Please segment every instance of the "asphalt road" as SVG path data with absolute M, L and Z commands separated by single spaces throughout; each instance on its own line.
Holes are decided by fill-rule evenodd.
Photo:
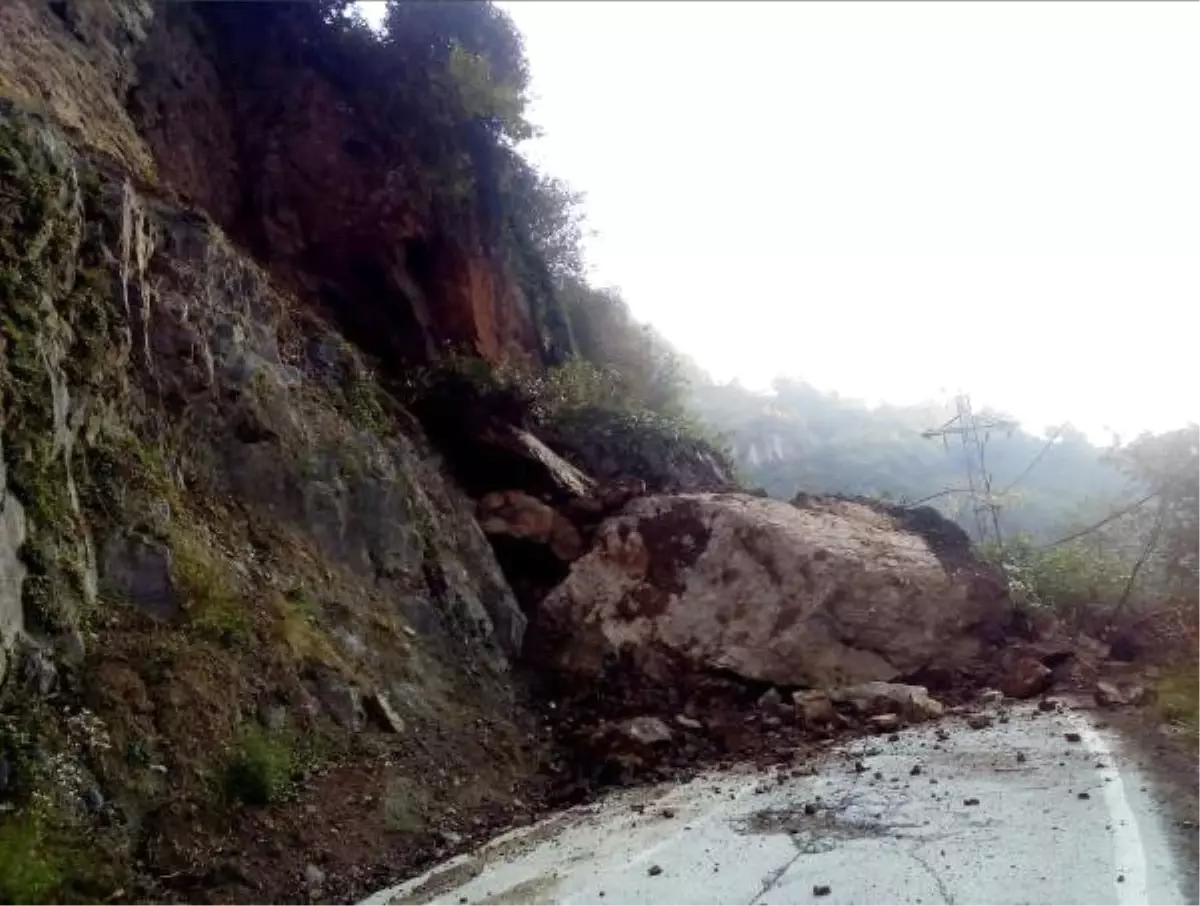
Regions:
M 729 903 L 913 904 L 1024 903 L 1132 904 L 1187 903 L 1168 827 L 1150 795 L 1148 779 L 1119 754 L 1120 742 L 1080 712 L 1042 713 L 1023 705 L 1004 723 L 973 731 L 958 718 L 903 731 L 895 742 L 878 736 L 831 748 L 815 765 L 815 774 L 795 776 L 748 770 L 708 774 L 686 784 L 624 791 L 596 805 L 580 807 L 497 838 L 480 849 L 369 899 L 367 903 Z

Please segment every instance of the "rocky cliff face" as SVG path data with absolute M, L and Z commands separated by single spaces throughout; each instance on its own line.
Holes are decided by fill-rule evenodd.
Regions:
M 306 746 L 324 749 L 313 765 L 358 763 L 359 730 L 407 771 L 443 771 L 506 791 L 531 773 L 507 679 L 508 659 L 519 647 L 525 622 L 463 495 L 444 480 L 417 427 L 381 393 L 357 353 L 327 324 L 293 315 L 294 304 L 210 222 L 164 201 L 74 148 L 57 126 L 6 104 L 0 111 L 0 270 L 4 277 L 3 438 L 6 467 L 0 552 L 5 637 L 18 659 L 6 684 L 3 738 L 6 794 L 52 796 L 39 820 L 55 834 L 88 834 L 93 821 L 108 826 L 101 851 L 117 871 L 128 869 L 138 847 L 159 839 L 155 863 L 184 873 L 208 860 L 220 826 L 222 779 L 259 732 L 268 733 L 292 772 Z M 109 882 L 73 868 L 77 896 Z M 40 754 L 49 741 L 68 771 L 54 776 Z M 84 714 L 102 744 L 71 729 Z M 414 804 L 408 832 L 424 827 L 419 805 Z M 170 824 L 197 816 L 187 834 Z M 100 802 L 83 820 L 78 803 Z
M 327 63 L 305 52 L 306 7 L 256 19 L 252 4 L 219 9 L 101 1 L 0 4 L 0 445 L 0 801 L 0 891 L 6 900 L 125 898 L 239 900 L 322 898 L 388 879 L 410 859 L 513 813 L 518 794 L 533 802 L 540 754 L 510 675 L 526 622 L 464 495 L 446 475 L 417 423 L 384 392 L 361 349 L 397 362 L 450 342 L 487 356 L 553 357 L 554 349 L 491 235 L 486 210 L 470 208 L 454 227 L 385 162 L 369 118 L 349 105 Z M 270 811 L 240 812 L 239 802 L 270 802 Z

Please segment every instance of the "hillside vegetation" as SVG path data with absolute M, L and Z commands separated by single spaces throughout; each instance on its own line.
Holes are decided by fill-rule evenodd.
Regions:
M 955 413 L 949 406 L 933 403 L 907 406 L 883 405 L 872 407 L 791 379 L 778 379 L 769 393 L 754 393 L 738 385 L 696 381 L 691 386 L 691 401 L 698 414 L 727 437 L 746 481 L 786 500 L 800 491 L 870 496 L 909 502 L 925 500 L 973 531 L 966 498 L 965 455 L 958 437 L 925 438 L 921 432 L 944 425 Z M 1131 480 L 1111 462 L 1111 451 L 1093 446 L 1083 434 L 1068 425 L 1048 427 L 1040 438 L 1015 425 L 985 433 L 985 455 L 999 504 L 1001 525 L 1006 534 L 1026 534 L 1047 540 L 1118 499 L 1127 491 Z M 982 412 L 980 418 L 997 417 L 997 413 Z

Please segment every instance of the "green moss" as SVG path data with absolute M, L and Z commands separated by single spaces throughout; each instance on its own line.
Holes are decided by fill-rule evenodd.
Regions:
M 294 758 L 290 744 L 281 736 L 269 734 L 259 728 L 247 728 L 239 740 L 225 770 L 225 790 L 230 799 L 256 805 L 265 805 L 283 798 L 291 790 Z
M 1194 739 L 1200 730 L 1200 677 L 1197 667 L 1194 663 L 1187 666 L 1174 668 L 1166 672 L 1156 684 L 1156 706 L 1161 717 L 1165 721 L 1177 724 L 1187 729 Z
M 37 812 L 28 812 L 0 823 L 0 902 L 16 904 L 54 902 L 53 894 L 62 884 L 62 867 L 48 846 L 42 816 Z
M 347 414 L 352 423 L 361 430 L 367 431 L 383 437 L 392 430 L 393 425 L 380 398 L 380 391 L 371 373 L 357 371 L 346 380 L 344 388 L 347 407 Z

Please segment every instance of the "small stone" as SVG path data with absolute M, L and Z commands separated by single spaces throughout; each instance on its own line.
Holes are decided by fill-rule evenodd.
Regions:
M 660 719 L 650 716 L 630 718 L 619 725 L 619 730 L 633 742 L 649 747 L 667 744 L 671 742 L 673 738 L 670 728 Z
M 1100 681 L 1095 684 L 1093 693 L 1096 704 L 1102 707 L 1113 707 L 1128 704 L 1129 700 L 1115 684 Z
M 1119 874 L 1117 877 L 1117 881 L 1118 883 L 1122 883 L 1126 880 L 1124 874 Z
M 891 733 L 888 737 L 888 742 L 898 742 L 900 737 L 898 733 Z
M 326 875 L 324 871 L 314 864 L 308 863 L 304 870 L 304 876 L 307 883 L 310 887 L 319 887 L 324 883 Z
M 1038 710 L 1042 712 L 1051 712 L 1057 710 L 1059 706 L 1057 700 L 1046 698 L 1038 702 Z
M 876 771 L 873 776 L 875 780 L 882 780 L 883 776 L 882 772 Z
M 267 730 L 278 731 L 283 729 L 287 722 L 287 709 L 281 706 L 277 706 L 262 705 L 258 710 L 258 718 L 260 722 Z
M 876 732 L 886 732 L 893 731 L 899 727 L 901 723 L 901 717 L 897 714 L 881 714 L 869 718 L 868 723 L 872 730 Z
M 804 811 L 806 815 L 814 815 L 817 813 L 818 809 L 817 805 L 813 802 L 809 802 L 804 805 Z
M 813 895 L 819 897 L 828 896 L 831 892 L 831 886 L 818 884 L 813 886 Z
M 670 819 L 674 817 L 675 813 L 674 809 L 670 808 L 664 808 L 661 813 L 664 818 Z
M 104 797 L 100 790 L 92 786 L 86 791 L 84 799 L 87 806 L 92 812 L 98 813 L 103 810 L 105 803 Z
M 921 775 L 922 771 L 921 765 L 917 764 L 912 767 L 909 772 L 910 776 L 917 776 Z
M 379 692 L 375 692 L 363 697 L 362 702 L 365 712 L 386 732 L 396 734 L 404 733 L 406 726 L 405 721 L 399 716 L 385 694 Z
M 1030 656 L 1022 656 L 1009 667 L 1007 674 L 1001 685 L 1001 689 L 1008 697 L 1022 699 L 1030 698 L 1046 689 L 1052 680 L 1052 671 L 1037 658 Z
M 793 693 L 792 698 L 795 714 L 802 724 L 810 728 L 826 726 L 837 722 L 838 715 L 826 692 L 813 690 L 803 690 Z
M 992 716 L 981 714 L 972 714 L 967 717 L 966 722 L 968 727 L 975 730 L 980 730 L 992 726 L 993 720 Z
M 854 771 L 857 773 L 864 773 L 868 770 L 866 766 L 862 761 L 856 761 L 854 767 Z
M 656 876 L 661 874 L 663 870 L 659 865 L 656 864 L 649 867 L 648 872 L 648 876 Z
M 1086 800 L 1090 799 L 1090 794 L 1087 792 L 1080 792 L 1078 795 L 1078 799 L 1082 800 Z
M 979 805 L 980 801 L 978 798 L 968 798 L 963 800 L 964 806 L 975 806 Z
M 1018 752 L 1016 756 L 1016 761 L 1019 763 L 1025 763 L 1027 760 L 1027 755 L 1023 752 Z
M 1077 732 L 1068 732 L 1064 734 L 1064 738 L 1069 742 L 1074 743 L 1079 743 L 1082 739 L 1081 735 Z

